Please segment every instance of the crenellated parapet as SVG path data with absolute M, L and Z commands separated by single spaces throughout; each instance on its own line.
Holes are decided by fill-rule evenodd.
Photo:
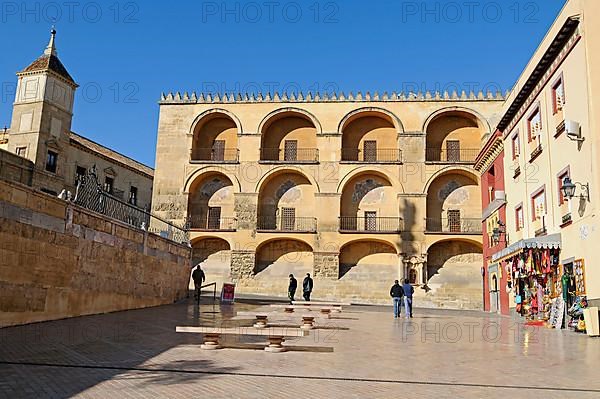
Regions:
M 197 104 L 212 103 L 216 104 L 239 103 L 313 103 L 336 102 L 411 102 L 472 101 L 504 101 L 508 93 L 495 92 L 497 93 L 480 91 L 476 93 L 471 90 L 468 94 L 465 90 L 460 93 L 456 91 L 433 92 L 429 91 L 416 93 L 412 92 L 406 93 L 402 92 L 382 93 L 374 92 L 373 94 L 369 92 L 363 93 L 359 91 L 346 93 L 342 92 L 324 93 L 281 93 L 277 92 L 273 93 L 212 93 L 176 92 L 162 93 L 159 104 Z

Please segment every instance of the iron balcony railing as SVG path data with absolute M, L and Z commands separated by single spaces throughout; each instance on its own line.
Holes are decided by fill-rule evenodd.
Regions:
M 477 218 L 437 218 L 426 218 L 426 228 L 427 232 L 451 233 L 470 234 L 482 234 L 482 224 L 481 219 Z
M 263 216 L 259 216 L 257 222 L 257 231 L 278 231 L 301 232 L 317 233 L 317 219 L 312 217 L 285 217 Z
M 73 202 L 78 205 L 116 220 L 123 222 L 136 228 L 141 229 L 178 243 L 189 243 L 189 236 L 187 230 L 174 224 L 160 218 L 143 209 L 130 204 L 112 195 L 105 191 L 98 181 L 96 173 L 95 165 L 86 175 L 80 177 L 77 184 Z
M 426 161 L 429 162 L 452 163 L 474 163 L 480 151 L 479 149 L 450 149 L 430 148 L 426 148 Z
M 193 148 L 190 154 L 190 158 L 192 162 L 212 162 L 235 163 L 239 161 L 239 149 L 235 148 Z
M 403 222 L 401 218 L 397 217 L 369 217 L 341 216 L 339 219 L 339 230 L 342 232 L 351 232 L 396 233 L 403 231 Z
M 366 150 L 355 148 L 342 148 L 341 161 L 346 162 L 373 163 L 397 163 L 402 162 L 402 152 L 400 149 L 388 148 Z
M 319 161 L 319 153 L 317 148 L 300 148 L 289 150 L 291 149 L 271 148 L 260 148 L 260 160 L 262 161 L 282 163 L 315 163 Z
M 186 217 L 186 228 L 192 230 L 224 231 L 232 231 L 236 230 L 237 226 L 237 221 L 235 217 L 208 217 L 201 215 L 194 215 Z

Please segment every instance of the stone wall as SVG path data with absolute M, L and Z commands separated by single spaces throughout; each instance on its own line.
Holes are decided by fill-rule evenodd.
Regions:
M 27 185 L 31 185 L 33 176 L 34 166 L 33 162 L 25 158 L 23 158 L 17 155 L 4 150 L 0 149 L 0 178 L 21 183 Z
M 186 296 L 189 276 L 191 249 L 99 215 L 19 184 L 0 180 L 0 327 L 77 316 L 153 306 L 171 303 Z

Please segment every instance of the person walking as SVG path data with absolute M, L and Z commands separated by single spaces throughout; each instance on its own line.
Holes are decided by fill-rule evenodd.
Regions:
M 400 317 L 401 305 L 401 301 L 404 294 L 403 289 L 400 285 L 398 280 L 395 280 L 394 285 L 391 287 L 390 292 L 390 296 L 392 297 L 393 301 L 394 318 L 396 318 Z
M 201 287 L 205 280 L 206 279 L 204 271 L 201 269 L 199 263 L 194 270 L 192 274 L 192 278 L 194 282 L 195 289 L 195 293 L 194 297 L 195 299 L 199 299 L 200 297 L 200 293 Z
M 293 275 L 294 274 L 290 274 L 289 277 L 288 296 L 291 305 L 294 300 L 294 298 L 297 287 L 297 281 Z
M 307 274 L 303 281 L 303 297 L 305 301 L 310 301 L 310 296 L 313 289 L 313 280 L 310 276 L 310 273 L 307 273 Z
M 414 287 L 409 283 L 409 279 L 405 279 L 402 287 L 403 289 L 404 295 L 405 317 L 408 318 L 412 318 L 413 316 L 413 309 L 412 311 L 413 301 Z

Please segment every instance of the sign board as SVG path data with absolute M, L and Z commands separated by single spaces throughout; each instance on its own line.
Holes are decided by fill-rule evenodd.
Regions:
M 564 301 L 560 295 L 555 300 L 551 308 L 551 312 L 549 320 L 550 325 L 557 329 L 561 329 L 562 327 L 565 309 L 565 305 Z
M 234 302 L 235 294 L 235 284 L 233 283 L 223 283 L 221 294 L 221 303 L 232 303 Z

